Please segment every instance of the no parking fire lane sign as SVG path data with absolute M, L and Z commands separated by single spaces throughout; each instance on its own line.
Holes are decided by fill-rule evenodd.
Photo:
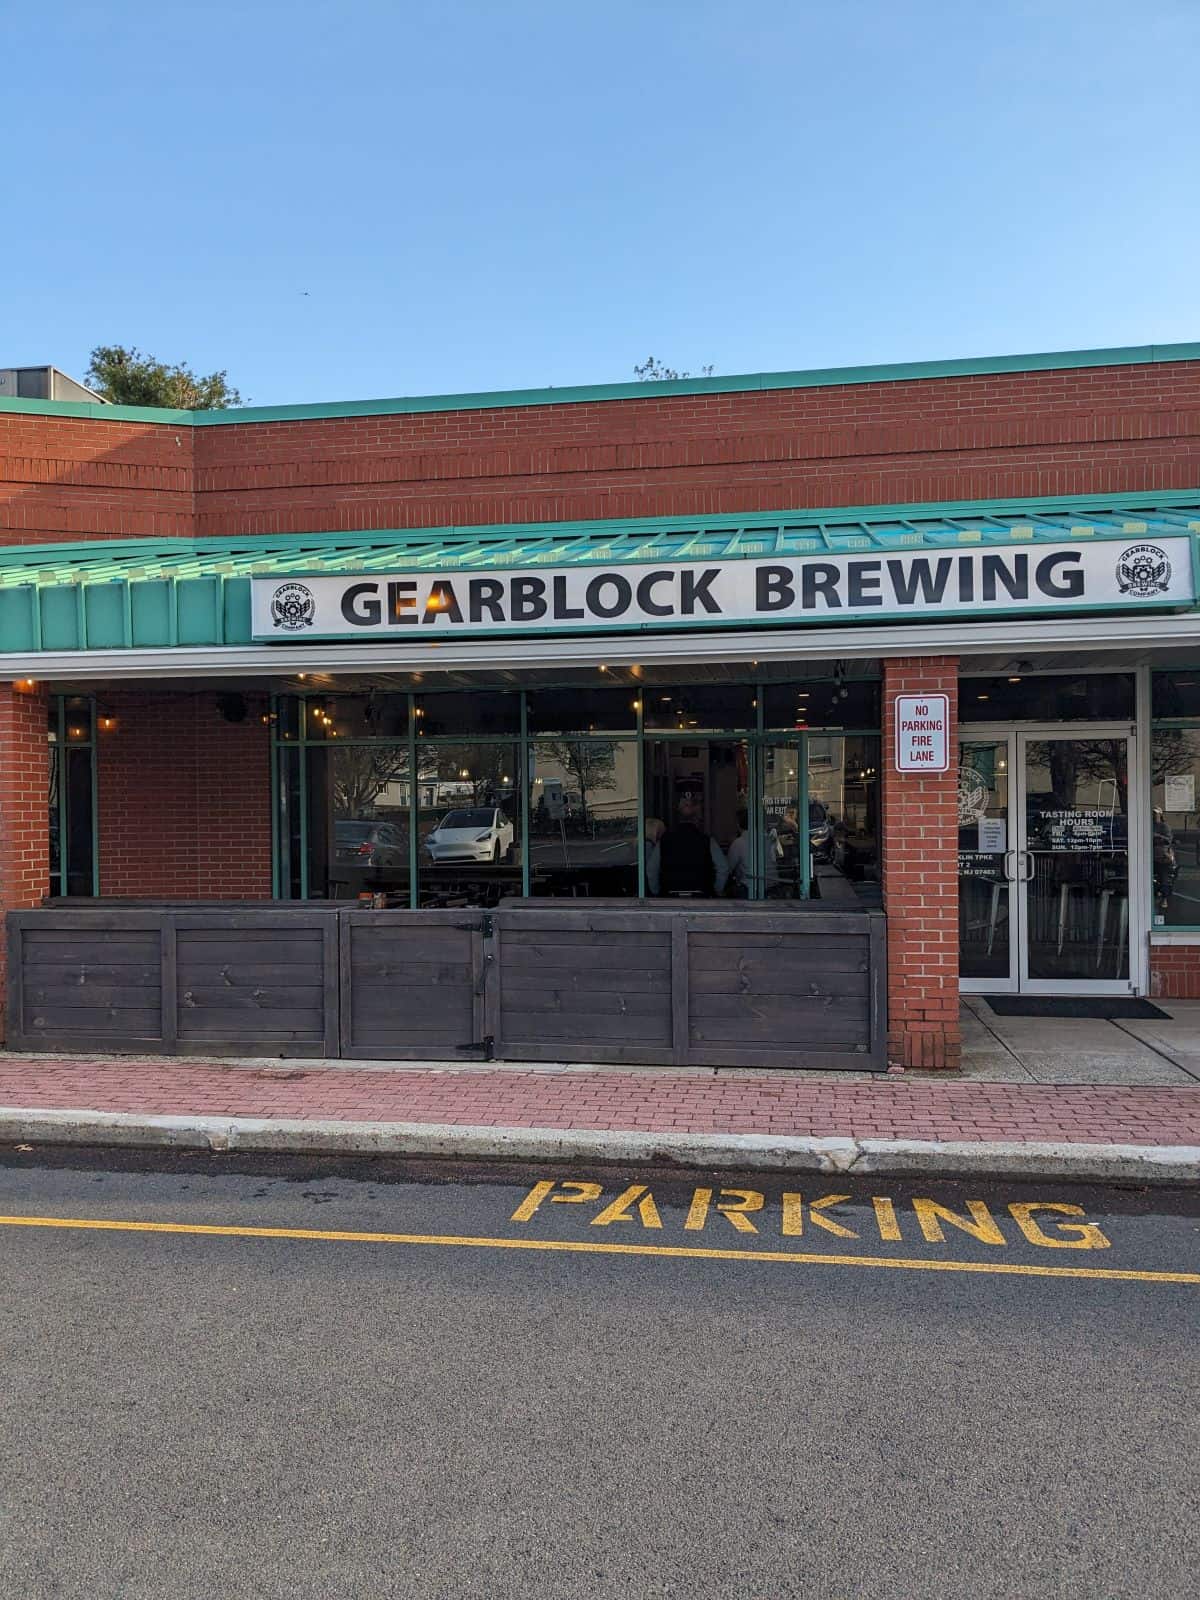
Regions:
M 899 695 L 895 703 L 895 721 L 896 739 L 895 762 L 897 771 L 947 772 L 949 765 L 948 713 L 948 697 L 944 694 Z

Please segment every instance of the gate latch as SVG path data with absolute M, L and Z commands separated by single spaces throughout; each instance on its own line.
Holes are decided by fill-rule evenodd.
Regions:
M 492 938 L 494 930 L 494 920 L 491 913 L 483 913 L 479 922 L 462 923 L 452 925 L 456 931 L 463 931 L 480 932 L 484 938 Z

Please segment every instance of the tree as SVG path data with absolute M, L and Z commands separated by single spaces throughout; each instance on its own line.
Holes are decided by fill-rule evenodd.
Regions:
M 373 817 L 378 799 L 393 784 L 409 778 L 407 746 L 340 745 L 332 751 L 333 778 L 332 782 L 334 818 L 360 819 Z
M 537 752 L 538 758 L 558 763 L 576 782 L 580 799 L 580 823 L 586 828 L 588 821 L 588 795 L 598 790 L 610 789 L 616 786 L 615 772 L 616 744 L 590 741 L 559 740 L 538 743 Z
M 669 381 L 689 379 L 692 375 L 689 371 L 674 370 L 660 362 L 651 354 L 641 366 L 635 364 L 633 370 L 638 381 Z M 698 377 L 711 377 L 714 367 L 710 364 L 701 368 Z
M 92 351 L 84 380 L 112 403 L 189 410 L 223 409 L 243 403 L 241 393 L 229 384 L 226 370 L 200 376 L 183 363 L 170 366 L 135 348 L 118 346 L 96 346 Z
M 426 746 L 421 751 L 422 760 L 427 761 L 432 754 L 438 778 L 442 783 L 469 787 L 473 806 L 500 805 L 517 792 L 516 782 L 519 765 L 514 746 L 506 744 L 471 744 Z

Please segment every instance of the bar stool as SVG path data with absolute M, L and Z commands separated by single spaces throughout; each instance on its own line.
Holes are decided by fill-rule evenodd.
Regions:
M 997 880 L 992 883 L 987 946 L 986 953 L 989 958 L 992 954 L 1002 901 L 1006 898 L 1007 884 L 1004 880 Z
M 1094 886 L 1086 881 L 1064 881 L 1060 886 L 1057 934 L 1057 954 L 1061 956 L 1065 939 L 1072 893 L 1078 892 L 1088 896 L 1094 894 Z
M 986 953 L 988 957 L 992 956 L 1002 906 L 1008 886 L 1007 881 L 1002 879 L 984 879 L 983 882 L 989 884 L 991 889 L 989 911 L 986 921 L 988 932 L 987 936 Z M 974 921 L 967 921 L 964 930 L 967 935 L 983 926 L 983 919 Z M 981 882 L 978 878 L 973 882 Z
M 1102 965 L 1110 903 L 1115 898 L 1119 903 L 1116 947 L 1118 968 L 1120 964 L 1120 954 L 1127 938 L 1129 901 L 1127 886 L 1103 888 L 1100 896 L 1099 927 L 1096 948 L 1095 967 L 1098 971 Z

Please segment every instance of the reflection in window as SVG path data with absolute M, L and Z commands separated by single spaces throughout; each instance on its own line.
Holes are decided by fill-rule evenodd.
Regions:
M 334 748 L 318 747 L 308 750 L 308 801 L 309 893 L 311 898 L 354 899 L 367 895 L 387 895 L 387 903 L 407 906 L 409 895 L 409 773 L 407 745 L 351 745 Z
M 812 896 L 828 903 L 830 909 L 880 905 L 879 845 L 880 833 L 880 739 L 878 735 L 812 736 L 808 740 L 809 843 L 812 867 Z
M 420 906 L 496 905 L 500 899 L 522 893 L 522 841 L 520 747 L 516 742 L 418 745 L 417 787 L 418 888 Z
M 637 747 L 633 741 L 577 739 L 539 740 L 534 744 L 529 847 L 531 893 L 536 895 L 611 896 L 626 897 L 638 894 L 637 840 L 638 836 Z
M 1200 924 L 1200 812 L 1197 808 L 1197 782 L 1200 771 L 1200 731 L 1159 729 L 1153 733 L 1151 762 L 1152 778 L 1151 850 L 1152 854 L 1153 912 L 1155 926 L 1195 926 Z

